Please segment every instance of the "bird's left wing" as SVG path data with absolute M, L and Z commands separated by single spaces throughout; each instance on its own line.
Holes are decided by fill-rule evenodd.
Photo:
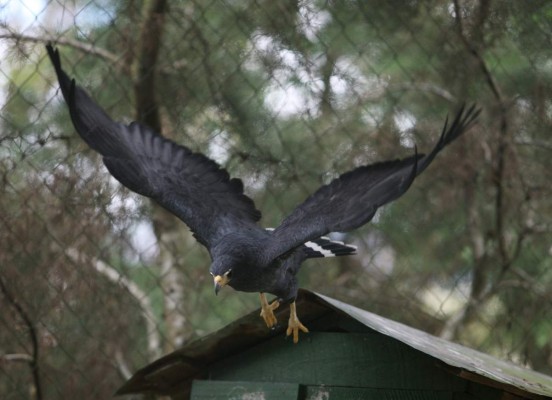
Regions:
M 396 199 L 406 192 L 417 175 L 427 168 L 438 152 L 468 129 L 480 112 L 473 106 L 466 111 L 463 106 L 449 127 L 447 119 L 438 143 L 428 155 L 414 155 L 405 159 L 383 162 L 360 167 L 344 174 L 320 188 L 293 211 L 273 232 L 265 253 L 268 261 L 283 255 L 306 242 L 315 239 L 332 231 L 345 232 L 359 227 L 370 221 L 379 207 Z
M 71 118 L 78 133 L 87 144 L 102 155 L 104 163 L 114 177 L 131 190 L 148 197 L 152 198 L 187 224 L 201 243 L 209 248 L 222 236 L 239 226 L 256 223 L 261 217 L 252 200 L 243 193 L 243 185 L 240 179 L 230 179 L 228 172 L 207 157 L 166 139 L 148 127 L 136 122 L 127 125 L 115 122 L 88 95 L 83 89 L 77 86 L 62 69 L 58 51 L 48 44 L 47 50 L 56 72 L 64 98 L 69 108 Z

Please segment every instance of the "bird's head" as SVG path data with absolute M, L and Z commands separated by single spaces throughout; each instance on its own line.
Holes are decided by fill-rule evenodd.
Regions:
M 236 268 L 233 264 L 230 258 L 225 257 L 224 259 L 214 261 L 211 265 L 210 272 L 213 277 L 214 282 L 215 294 L 218 294 L 221 288 L 227 285 L 231 282 Z
M 232 277 L 232 269 L 229 269 L 226 271 L 221 275 L 220 274 L 216 275 L 214 273 L 210 273 L 213 275 L 215 291 L 215 295 L 216 293 L 217 295 L 221 288 L 225 286 L 231 281 Z

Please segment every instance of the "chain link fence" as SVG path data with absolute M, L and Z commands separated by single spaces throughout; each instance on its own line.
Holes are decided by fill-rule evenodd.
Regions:
M 421 152 L 432 148 L 447 115 L 455 112 L 463 102 L 476 103 L 484 110 L 476 126 L 442 154 L 401 199 L 379 211 L 373 222 L 356 231 L 335 236 L 360 247 L 357 256 L 306 262 L 300 274 L 301 286 L 552 375 L 552 185 L 552 46 L 552 4 L 547 1 L 516 2 L 493 0 L 363 1 L 282 0 L 228 1 L 14 1 L 0 2 L 0 179 L 0 397 L 4 399 L 106 399 L 138 368 L 258 307 L 258 296 L 226 290 L 214 297 L 207 251 L 197 244 L 184 224 L 148 200 L 126 190 L 111 177 L 97 156 L 76 136 L 43 45 L 51 41 L 60 50 L 64 67 L 116 121 L 142 120 L 175 141 L 210 156 L 241 180 L 263 214 L 263 226 L 277 226 L 284 216 L 319 186 L 355 166 L 412 154 L 415 144 Z

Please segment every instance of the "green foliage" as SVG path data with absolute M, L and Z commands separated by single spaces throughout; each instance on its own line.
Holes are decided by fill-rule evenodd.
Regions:
M 413 154 L 414 142 L 422 153 L 432 149 L 447 115 L 452 115 L 462 102 L 477 102 L 484 111 L 477 126 L 444 152 L 403 197 L 380 212 L 374 222 L 345 237 L 359 245 L 359 255 L 345 259 L 308 261 L 299 276 L 302 285 L 439 334 L 455 316 L 444 302 L 435 307 L 425 299 L 445 290 L 462 310 L 472 299 L 478 308 L 468 311 L 452 337 L 550 373 L 550 307 L 551 267 L 550 254 L 550 121 L 552 8 L 548 1 L 459 3 L 462 26 L 450 1 L 262 1 L 171 2 L 163 18 L 153 96 L 159 105 L 164 136 L 209 155 L 245 182 L 246 190 L 263 212 L 262 226 L 277 226 L 284 216 L 322 184 L 359 165 Z M 1 212 L 0 273 L 39 326 L 42 353 L 39 362 L 49 397 L 99 398 L 109 396 L 124 379 L 120 374 L 126 365 L 133 371 L 150 361 L 148 327 L 139 301 L 125 287 L 95 270 L 92 259 L 107 260 L 118 274 L 139 287 L 151 304 L 162 351 L 172 350 L 174 320 L 167 302 L 172 293 L 166 281 L 166 259 L 182 279 L 182 303 L 176 309 L 184 319 L 183 341 L 208 333 L 259 305 L 257 295 L 225 291 L 214 297 L 207 252 L 199 247 L 183 224 L 170 224 L 147 200 L 139 199 L 110 179 L 100 160 L 76 135 L 60 96 L 54 97 L 57 84 L 42 45 L 9 43 L 10 55 L 0 67 L 4 78 L 0 141 Z M 64 67 L 114 119 L 125 122 L 135 120 L 141 44 L 157 38 L 142 38 L 148 2 L 77 1 L 45 8 L 53 20 L 75 8 L 77 15 L 58 37 Z M 29 337 L 14 309 L 0 296 L 0 307 L 13 310 L 0 316 L 0 348 L 7 352 L 28 353 Z M 21 395 L 30 381 L 20 377 L 23 370 L 8 363 L 9 379 L 0 378 L 0 394 L 8 388 Z M 142 221 L 153 227 L 154 254 L 135 244 L 134 226 Z M 67 257 L 66 249 L 76 249 L 85 258 L 79 263 Z M 42 16 L 34 22 L 51 27 Z M 499 157 L 504 157 L 504 168 L 499 172 Z

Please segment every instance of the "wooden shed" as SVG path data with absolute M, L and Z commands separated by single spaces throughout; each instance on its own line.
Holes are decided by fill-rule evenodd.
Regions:
M 147 393 L 168 395 L 175 399 L 269 399 L 350 400 L 354 399 L 433 400 L 476 400 L 552 399 L 552 378 L 434 336 L 330 298 L 302 290 L 298 299 L 298 312 L 302 320 L 310 329 L 310 333 L 302 335 L 297 346 L 285 337 L 284 326 L 273 331 L 268 330 L 255 311 L 218 331 L 196 341 L 156 361 L 138 371 L 116 394 Z M 281 307 L 277 316 L 280 321 L 287 321 L 287 307 Z

